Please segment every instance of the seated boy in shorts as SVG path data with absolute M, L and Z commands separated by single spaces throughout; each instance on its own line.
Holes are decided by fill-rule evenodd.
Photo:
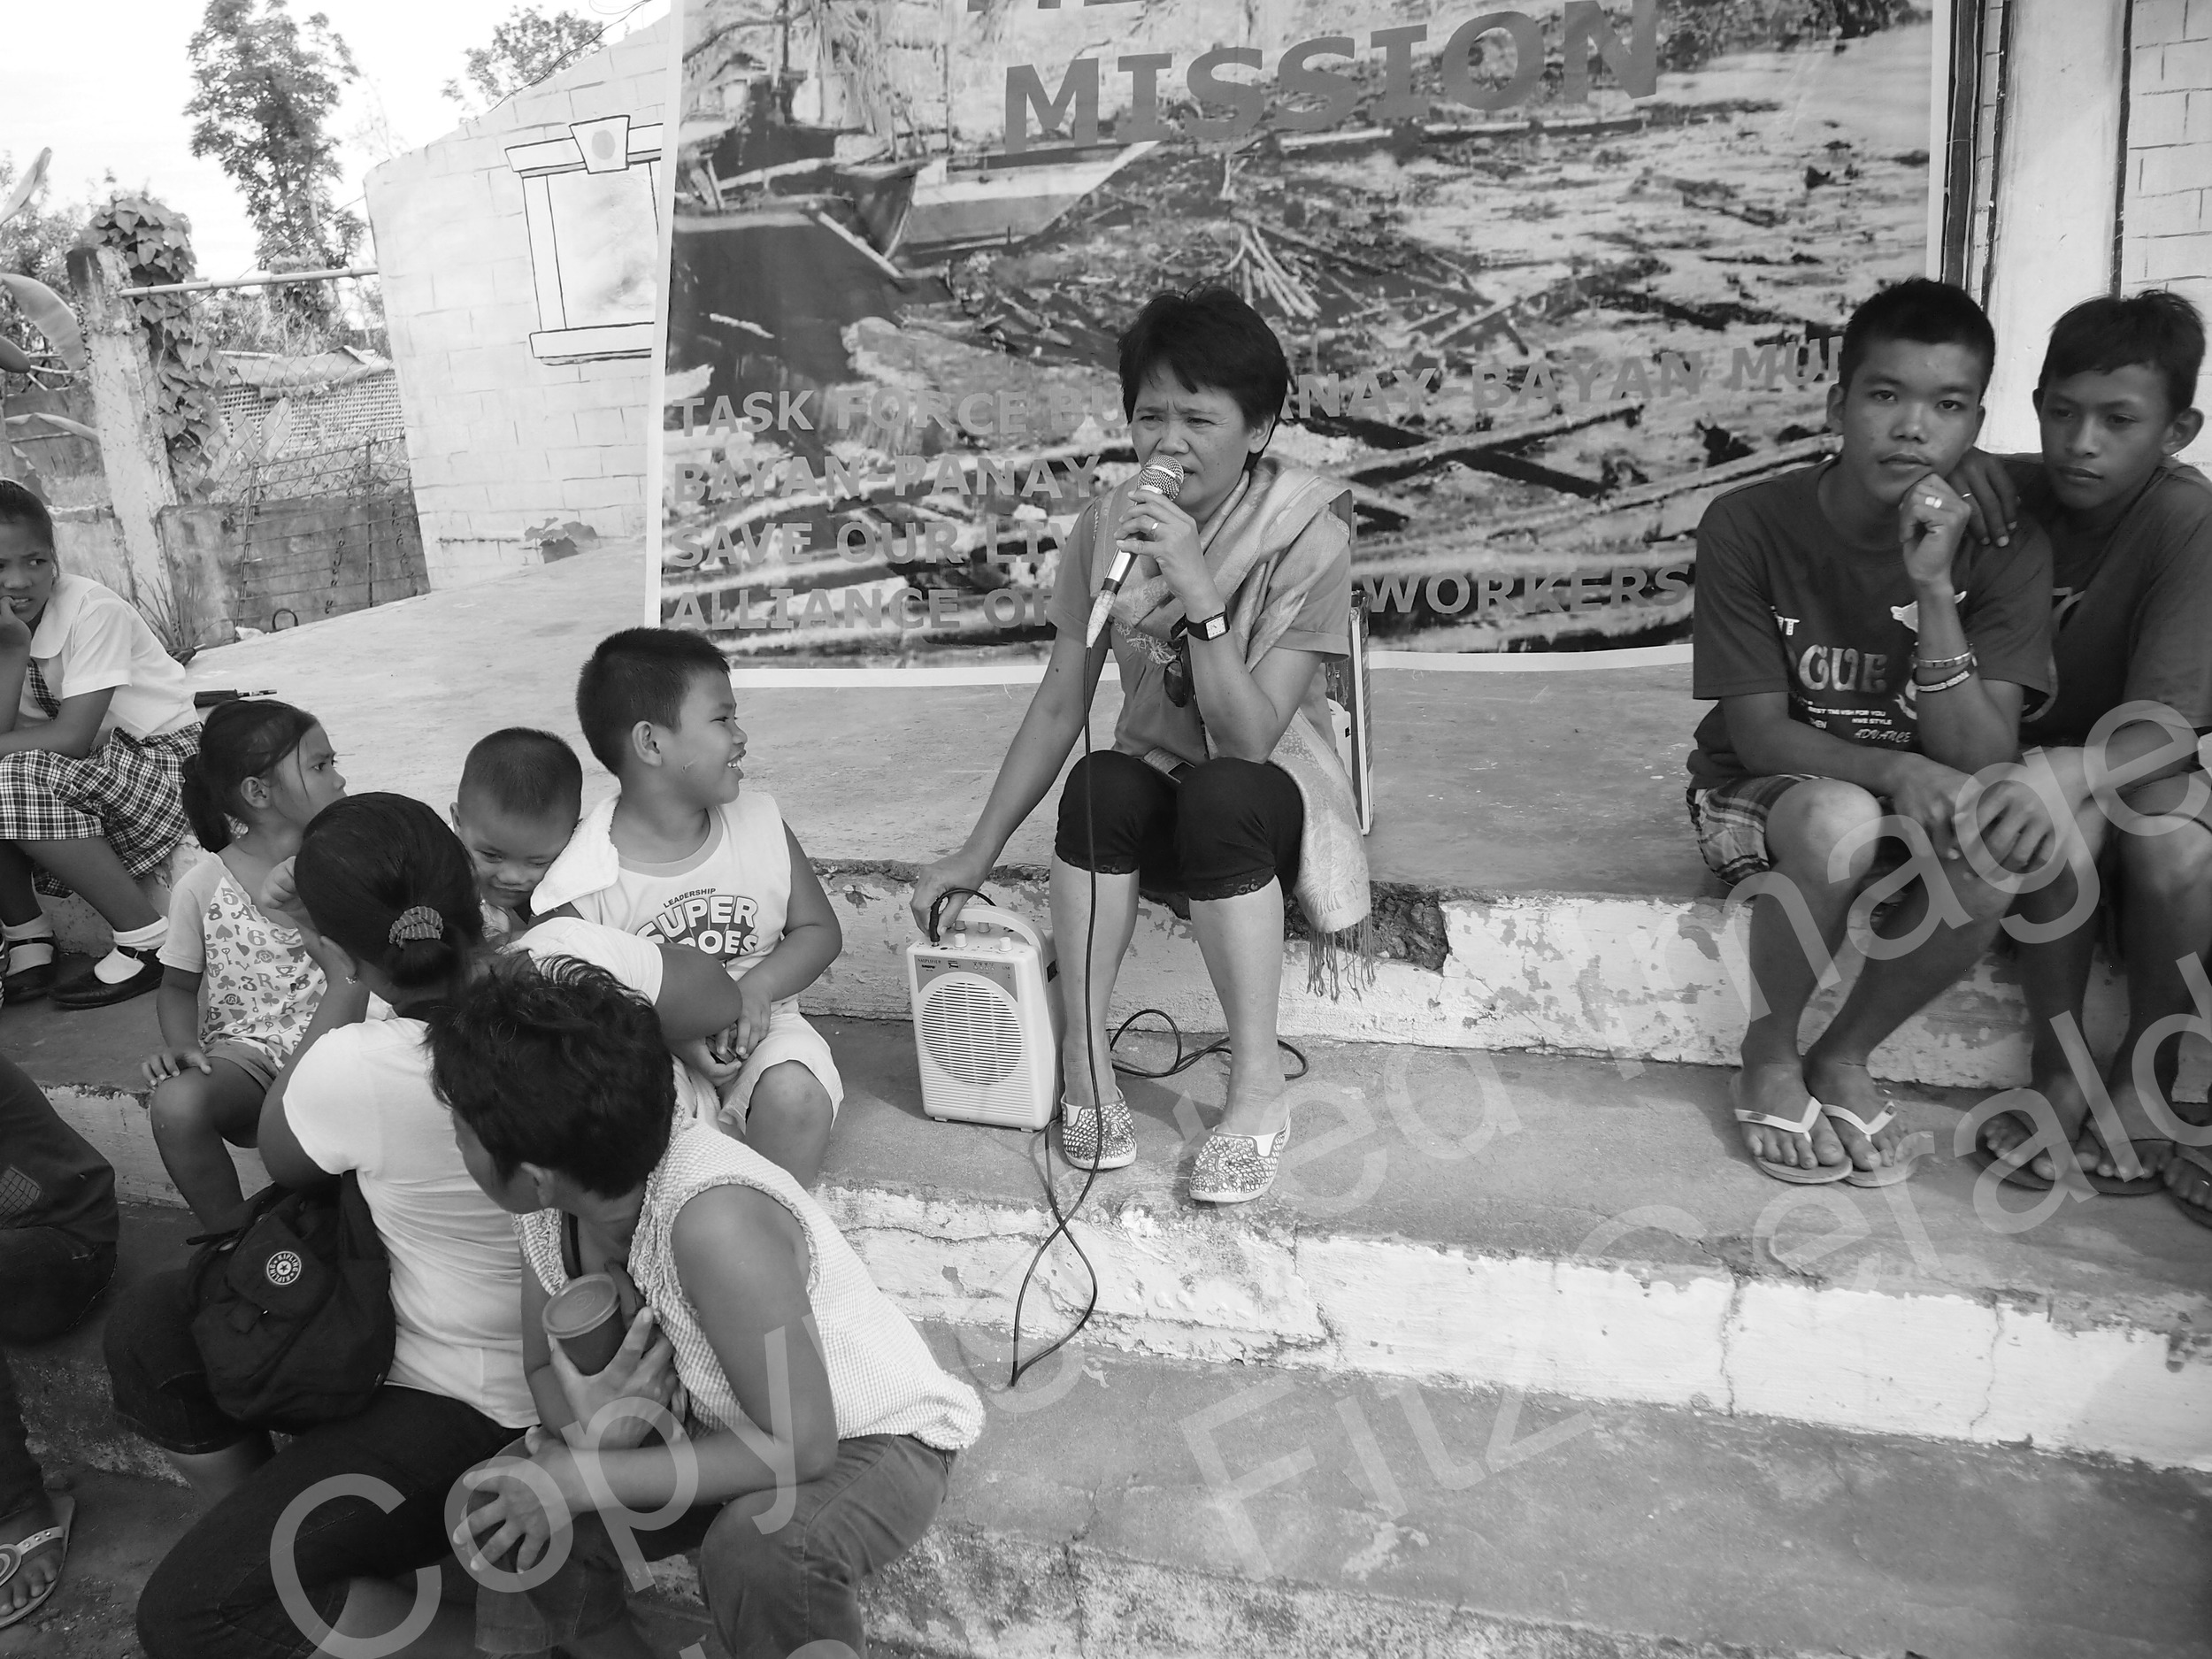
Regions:
M 2017 938 L 2020 972 L 2032 1017 L 2032 1087 L 2055 1110 L 2049 1135 L 2021 1111 L 2000 1111 L 1983 1126 L 1981 1143 L 2020 1184 L 2049 1187 L 2068 1147 L 2093 1187 L 2150 1191 L 2162 1172 L 2191 1213 L 2212 1217 L 2212 1175 L 2175 1150 L 2170 1100 L 2179 1058 L 2176 1018 L 2195 1010 L 2183 961 L 2201 961 L 2212 937 L 2212 787 L 2198 762 L 2196 733 L 2212 726 L 2212 482 L 2177 459 L 2203 428 L 2193 403 L 2206 343 L 2202 319 L 2185 298 L 2156 291 L 2084 301 L 2054 326 L 2036 392 L 2042 454 L 1995 460 L 1976 454 L 1961 471 L 1985 519 L 2001 528 L 2024 514 L 2049 533 L 2056 691 L 2023 718 L 2023 741 L 2040 748 L 2078 838 L 2054 879 L 2022 895 L 2006 929 Z M 2129 998 L 2129 1029 L 2101 1079 L 2078 1041 L 2104 882 L 2116 878 Z M 2090 747 L 2100 750 L 2103 801 L 2090 775 Z
M 499 939 L 523 931 L 535 918 L 531 897 L 570 839 L 581 818 L 582 772 L 577 756 L 566 741 L 553 733 L 511 726 L 483 738 L 470 750 L 449 814 L 475 870 L 488 939 Z
M 746 735 L 738 725 L 727 664 L 706 636 L 680 630 L 638 627 L 603 640 L 579 676 L 578 719 L 593 753 L 618 780 L 620 793 L 592 810 L 534 896 L 541 914 L 568 905 L 581 918 L 714 956 L 740 985 L 744 1015 L 707 1053 L 686 1056 L 710 1069 L 730 1120 L 752 1148 L 810 1187 L 818 1177 L 843 1087 L 827 1044 L 799 1011 L 796 999 L 840 955 L 842 930 L 810 864 L 770 795 L 741 787 Z
M 1781 1180 L 1886 1185 L 1909 1174 L 1905 1130 L 1867 1072 L 1871 1050 L 1985 952 L 2012 896 L 1961 855 L 1961 839 L 1979 833 L 2001 862 L 2036 857 L 2053 835 L 2031 789 L 2002 785 L 1983 795 L 1976 824 L 1959 810 L 1972 772 L 2016 757 L 2023 690 L 2049 691 L 2048 543 L 2034 530 L 1998 549 L 1965 537 L 1968 505 L 1943 479 L 1973 445 L 1995 350 L 1992 329 L 1978 305 L 1955 287 L 1913 279 L 1861 304 L 1847 324 L 1827 414 L 1843 445 L 1833 459 L 1730 492 L 1712 503 L 1699 527 L 1693 693 L 1717 704 L 1700 723 L 1690 762 L 1689 811 L 1705 863 L 1730 884 L 1753 879 L 1749 958 L 1755 1001 L 1731 1094 L 1747 1148 L 1764 1171 Z M 1870 887 L 1870 903 L 1907 891 L 1845 1003 L 1819 1038 L 1801 1054 L 1800 1020 L 1845 932 L 1853 899 Z M 1913 856 L 1902 869 L 1885 834 L 1902 836 Z

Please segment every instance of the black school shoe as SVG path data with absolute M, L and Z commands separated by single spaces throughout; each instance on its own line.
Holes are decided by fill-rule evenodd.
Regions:
M 117 946 L 117 949 L 137 961 L 138 966 L 128 978 L 112 984 L 103 980 L 91 970 L 52 987 L 50 999 L 58 1007 L 73 1010 L 96 1008 L 115 1004 L 157 989 L 163 981 L 165 971 L 157 957 L 157 949 Z
M 54 983 L 58 959 L 58 948 L 50 938 L 29 942 L 47 943 L 57 952 L 47 962 L 22 969 L 8 971 L 0 980 L 0 1002 L 12 1004 L 35 1000 L 48 995 Z M 11 946 L 6 954 L 7 962 L 12 963 L 13 949 Z

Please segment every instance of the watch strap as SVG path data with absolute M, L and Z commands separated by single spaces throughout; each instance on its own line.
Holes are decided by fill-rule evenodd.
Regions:
M 1216 613 L 1212 617 L 1195 620 L 1186 618 L 1176 623 L 1175 632 L 1190 634 L 1203 641 L 1212 641 L 1226 634 L 1229 629 L 1226 615 L 1225 611 Z

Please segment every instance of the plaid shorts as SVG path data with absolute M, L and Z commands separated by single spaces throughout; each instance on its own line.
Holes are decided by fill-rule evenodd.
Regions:
M 1814 780 L 1816 774 L 1771 774 L 1738 779 L 1710 789 L 1690 788 L 1686 794 L 1688 811 L 1701 856 L 1709 868 L 1732 887 L 1772 867 L 1766 840 L 1766 824 L 1772 809 L 1797 783 Z M 1909 860 L 1910 848 L 1901 839 L 1885 834 L 1877 843 L 1870 878 L 1893 872 Z M 1893 895 L 1875 911 L 1878 916 L 1899 902 L 1901 895 Z
M 0 755 L 0 840 L 10 841 L 104 839 L 134 880 L 157 871 L 189 832 L 180 797 L 182 764 L 198 751 L 199 727 L 179 732 L 139 740 L 113 729 L 90 756 L 81 760 L 52 750 L 31 749 Z M 37 890 L 54 897 L 68 896 L 69 889 L 42 871 Z

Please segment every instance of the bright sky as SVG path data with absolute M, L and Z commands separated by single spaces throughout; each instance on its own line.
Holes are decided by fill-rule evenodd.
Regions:
M 193 95 L 186 48 L 204 12 L 204 0 L 80 0 L 76 4 L 9 5 L 4 36 L 12 71 L 0 108 L 0 150 L 23 167 L 45 146 L 54 150 L 43 206 L 98 196 L 106 171 L 127 191 L 144 188 L 188 216 L 202 275 L 232 278 L 252 270 L 254 237 L 239 194 L 213 158 L 194 158 L 184 105 Z M 322 12 L 349 46 L 361 73 L 332 125 L 342 141 L 346 179 L 339 196 L 365 219 L 360 201 L 365 173 L 392 154 L 423 146 L 458 125 L 465 111 L 439 90 L 448 80 L 461 78 L 466 50 L 488 44 L 493 28 L 517 7 L 518 0 L 290 0 L 296 18 Z M 666 14 L 667 0 L 541 0 L 541 11 L 568 11 L 615 23 L 609 39 Z

